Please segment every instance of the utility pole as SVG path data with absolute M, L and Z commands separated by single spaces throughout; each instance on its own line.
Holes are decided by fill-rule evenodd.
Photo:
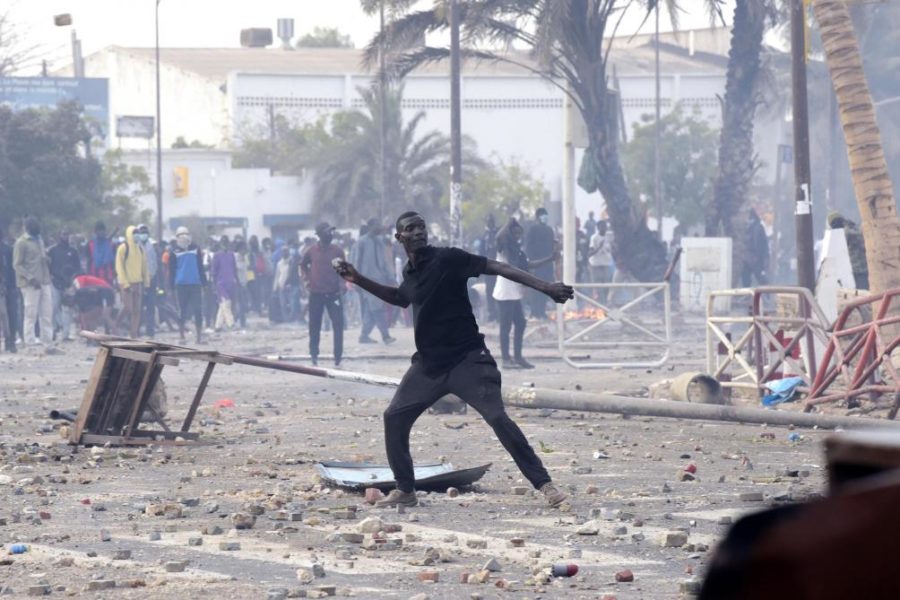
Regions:
M 661 178 L 660 170 L 661 166 L 660 148 L 661 140 L 661 126 L 660 122 L 661 112 L 660 51 L 659 26 L 659 0 L 657 0 L 655 7 L 655 112 L 654 133 L 655 137 L 654 156 L 654 193 L 655 197 L 658 229 L 657 233 L 659 241 L 663 239 L 663 224 Z
M 380 117 L 379 137 L 380 143 L 380 171 L 381 187 L 379 211 L 379 220 L 383 222 L 386 202 L 388 175 L 386 156 L 386 123 L 387 113 L 386 102 L 385 41 L 384 37 L 385 27 L 385 1 L 381 0 L 379 8 L 381 42 L 379 52 L 379 95 Z
M 160 0 L 155 0 L 155 57 L 156 63 L 155 67 L 156 85 L 156 119 L 157 137 L 156 160 L 157 197 L 156 228 L 157 239 L 160 243 L 163 238 L 162 176 L 162 149 L 161 126 L 161 101 L 160 78 L 160 56 L 159 33 L 159 8 Z
M 793 118 L 794 169 L 795 181 L 795 216 L 797 256 L 798 285 L 811 291 L 815 291 L 815 274 L 811 192 L 806 60 L 805 25 L 805 14 L 803 0 L 791 0 L 791 11 L 790 16 L 791 34 Z
M 461 209 L 462 183 L 461 137 L 460 72 L 460 39 L 459 12 L 457 0 L 449 0 L 449 18 L 451 33 L 450 77 L 451 81 L 450 107 L 451 117 L 451 173 L 450 196 L 450 220 L 451 226 L 450 237 L 451 245 L 456 246 L 461 245 L 462 241 Z

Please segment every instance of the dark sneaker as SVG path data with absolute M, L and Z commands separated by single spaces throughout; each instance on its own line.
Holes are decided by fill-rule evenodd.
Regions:
M 377 342 L 369 337 L 360 337 L 358 341 L 360 342 L 358 343 L 368 344 L 372 344 L 377 343 Z
M 383 338 L 383 341 L 385 345 L 389 345 L 395 342 L 396 340 L 397 339 L 390 336 L 387 336 Z
M 540 492 L 543 494 L 548 505 L 555 508 L 561 505 L 568 497 L 568 495 L 559 490 L 551 483 L 547 483 L 540 488 Z
M 515 363 L 524 369 L 531 369 L 535 368 L 533 364 L 530 363 L 522 357 L 515 358 Z
M 398 489 L 394 489 L 384 498 L 376 502 L 375 506 L 380 508 L 393 507 L 399 505 L 410 507 L 416 506 L 418 502 L 417 497 L 415 492 L 404 492 Z

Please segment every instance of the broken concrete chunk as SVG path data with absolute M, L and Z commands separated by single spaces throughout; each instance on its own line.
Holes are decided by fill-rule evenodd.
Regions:
M 764 496 L 762 492 L 743 492 L 739 494 L 738 500 L 742 502 L 760 502 L 764 500 Z
M 240 512 L 231 515 L 231 522 L 235 529 L 241 530 L 245 530 L 253 528 L 256 522 L 256 515 Z
M 491 558 L 483 565 L 482 570 L 486 570 L 492 572 L 498 572 L 502 570 L 502 568 L 499 562 L 496 558 Z
M 384 523 L 377 517 L 368 517 L 359 523 L 358 527 L 358 531 L 365 534 L 370 534 L 375 533 L 384 529 Z
M 665 534 L 663 541 L 663 547 L 680 547 L 686 545 L 688 538 L 688 533 L 680 531 L 670 531 Z
M 164 565 L 166 572 L 173 573 L 177 573 L 184 572 L 187 566 L 188 561 L 184 560 L 178 561 L 167 561 Z

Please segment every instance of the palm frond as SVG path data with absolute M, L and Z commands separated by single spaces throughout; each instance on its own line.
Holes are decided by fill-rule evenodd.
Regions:
M 387 25 L 384 30 L 376 34 L 364 49 L 363 54 L 362 67 L 367 70 L 372 70 L 378 63 L 383 49 L 387 57 L 415 46 L 425 34 L 443 29 L 449 26 L 445 16 L 435 9 L 412 12 L 401 17 Z

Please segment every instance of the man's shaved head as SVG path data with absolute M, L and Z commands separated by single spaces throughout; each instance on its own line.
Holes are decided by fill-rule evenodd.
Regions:
M 400 233 L 401 227 L 401 221 L 408 218 L 415 216 L 420 216 L 418 212 L 414 211 L 406 211 L 399 216 L 396 221 L 395 226 L 396 231 Z

